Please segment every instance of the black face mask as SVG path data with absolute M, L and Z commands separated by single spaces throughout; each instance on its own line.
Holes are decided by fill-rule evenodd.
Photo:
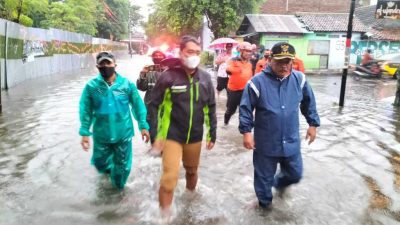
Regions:
M 270 56 L 271 55 L 264 55 L 264 58 L 268 59 Z
M 111 77 L 115 72 L 115 67 L 99 67 L 98 69 L 101 75 L 104 79 L 107 79 Z

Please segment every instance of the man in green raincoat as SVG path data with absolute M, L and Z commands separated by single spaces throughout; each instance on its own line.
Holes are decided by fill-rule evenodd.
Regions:
M 149 126 L 146 120 L 147 110 L 142 100 L 134 83 L 123 77 L 115 71 L 115 58 L 110 52 L 100 52 L 96 57 L 97 67 L 100 73 L 94 78 L 87 83 L 83 91 L 80 102 L 80 117 L 81 125 L 79 133 L 82 137 L 81 145 L 86 152 L 90 148 L 89 136 L 93 135 L 93 151 L 92 162 L 99 172 L 110 174 L 113 186 L 123 190 L 131 169 L 132 153 L 132 138 L 134 134 L 133 123 L 131 115 L 131 110 L 134 117 L 138 122 L 138 126 L 141 131 L 142 138 L 147 143 L 149 140 Z M 93 123 L 93 133 L 89 131 Z

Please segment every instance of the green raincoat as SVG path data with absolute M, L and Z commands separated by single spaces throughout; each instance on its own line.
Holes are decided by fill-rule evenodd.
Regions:
M 147 110 L 142 100 L 134 83 L 123 77 L 117 73 L 115 82 L 110 87 L 99 74 L 98 76 L 87 83 L 83 91 L 80 102 L 80 116 L 81 126 L 79 132 L 80 136 L 88 136 L 93 135 L 94 145 L 92 162 L 101 173 L 110 173 L 112 182 L 117 187 L 122 189 L 125 184 L 131 168 L 132 152 L 131 139 L 134 133 L 131 111 L 138 124 L 139 130 L 145 129 L 148 130 L 149 126 L 146 121 Z M 93 132 L 89 132 L 92 125 Z

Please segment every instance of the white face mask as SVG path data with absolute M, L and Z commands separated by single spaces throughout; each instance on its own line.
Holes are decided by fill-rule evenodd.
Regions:
M 200 57 L 195 55 L 196 56 L 192 56 L 185 58 L 182 59 L 182 63 L 188 68 L 191 69 L 195 69 L 200 63 Z

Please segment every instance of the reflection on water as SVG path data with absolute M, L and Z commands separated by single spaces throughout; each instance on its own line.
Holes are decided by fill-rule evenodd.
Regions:
M 242 138 L 237 129 L 237 113 L 228 127 L 218 125 L 218 139 L 214 150 L 202 152 L 198 189 L 194 194 L 185 190 L 184 170 L 182 171 L 175 194 L 172 224 L 202 224 L 206 225 L 239 224 L 249 225 L 258 224 L 394 224 L 399 223 L 400 201 L 399 189 L 400 179 L 400 112 L 391 106 L 395 89 L 395 81 L 387 79 L 379 80 L 348 80 L 345 107 L 340 111 L 337 105 L 340 88 L 340 76 L 308 76 L 315 91 L 322 125 L 318 130 L 318 140 L 310 146 L 303 143 L 304 177 L 301 183 L 290 188 L 287 196 L 274 198 L 272 211 L 264 211 L 257 208 L 253 185 L 252 153 L 242 148 Z M 161 159 L 152 157 L 147 154 L 148 145 L 144 144 L 137 135 L 133 141 L 134 153 L 132 171 L 125 190 L 121 192 L 112 188 L 107 177 L 98 174 L 90 164 L 90 154 L 82 151 L 79 144 L 78 127 L 78 101 L 85 82 L 91 78 L 91 71 L 50 78 L 43 78 L 31 81 L 11 89 L 8 93 L 3 93 L 3 104 L 4 112 L 0 117 L 0 203 L 0 224 L 10 225 L 29 224 L 158 224 L 160 220 L 157 195 L 161 170 Z M 147 59 L 136 56 L 131 60 L 119 60 L 118 71 L 134 80 Z M 222 121 L 225 108 L 226 94 L 222 93 L 217 102 L 217 119 Z M 301 119 L 301 136 L 305 135 L 306 123 Z

